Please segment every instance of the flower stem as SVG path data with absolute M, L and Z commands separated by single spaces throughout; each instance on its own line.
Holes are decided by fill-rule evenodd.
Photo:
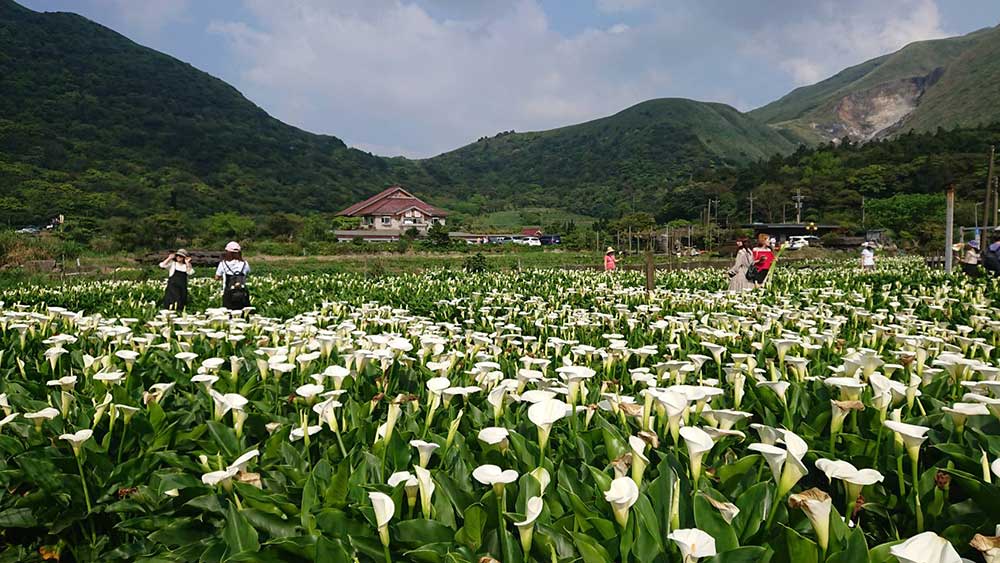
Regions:
M 901 499 L 905 497 L 905 486 L 903 470 L 903 466 L 902 455 L 897 456 L 897 471 L 899 490 L 900 495 Z
M 75 455 L 81 479 L 81 482 L 84 494 L 88 515 L 92 512 L 92 506 L 85 478 L 81 460 L 79 455 Z
M 383 545 L 383 555 L 387 563 L 391 563 L 392 559 L 391 558 L 390 550 L 388 545 Z
M 922 533 L 924 529 L 923 515 L 920 498 L 920 490 L 918 481 L 919 477 L 918 462 L 917 458 L 911 458 L 912 478 L 912 484 L 915 501 L 915 508 L 917 523 L 917 533 Z

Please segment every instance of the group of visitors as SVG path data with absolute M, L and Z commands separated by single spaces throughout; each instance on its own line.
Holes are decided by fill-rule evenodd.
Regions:
M 990 243 L 985 250 L 981 249 L 979 240 L 973 239 L 965 243 L 958 243 L 952 248 L 960 262 L 960 266 L 963 272 L 970 277 L 977 278 L 985 274 L 993 276 L 1000 276 L 1000 233 L 994 233 Z
M 741 237 L 736 240 L 737 252 L 733 266 L 727 272 L 730 278 L 729 291 L 742 291 L 749 290 L 764 284 L 770 270 L 776 258 L 774 251 L 775 241 L 766 234 L 762 233 L 757 236 L 756 244 L 752 246 L 748 237 Z
M 250 268 L 248 263 L 243 259 L 241 246 L 234 240 L 226 245 L 223 258 L 216 268 L 215 279 L 222 282 L 222 306 L 231 310 L 241 310 L 250 306 L 250 296 L 246 281 Z M 181 312 L 188 304 L 188 279 L 194 272 L 191 256 L 185 249 L 179 249 L 175 252 L 170 254 L 158 266 L 168 270 L 168 279 L 162 308 Z

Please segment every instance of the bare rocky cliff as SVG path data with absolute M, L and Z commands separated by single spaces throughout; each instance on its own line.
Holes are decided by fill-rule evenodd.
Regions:
M 853 92 L 833 101 L 821 114 L 829 117 L 824 120 L 811 121 L 810 125 L 818 135 L 827 140 L 837 141 L 845 137 L 858 141 L 865 141 L 886 136 L 895 131 L 902 123 L 918 106 L 923 95 L 944 73 L 944 68 L 938 68 L 926 75 L 890 81 L 861 91 Z

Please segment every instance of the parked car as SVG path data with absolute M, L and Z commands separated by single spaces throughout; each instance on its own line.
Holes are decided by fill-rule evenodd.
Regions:
M 804 236 L 790 236 L 786 244 L 790 250 L 795 250 L 810 246 L 820 246 L 820 240 L 817 236 L 806 235 Z
M 560 235 L 541 235 L 539 238 L 541 244 L 546 246 L 551 245 L 556 245 L 561 244 L 561 239 Z
M 523 245 L 530 246 L 541 246 L 542 244 L 538 237 L 531 236 L 527 236 L 521 238 L 518 242 Z
M 21 234 L 34 235 L 39 233 L 40 229 L 36 227 L 25 227 L 15 231 L 16 234 Z

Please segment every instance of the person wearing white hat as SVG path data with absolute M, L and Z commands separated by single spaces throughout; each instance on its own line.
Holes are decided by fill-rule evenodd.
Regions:
M 237 310 L 250 306 L 249 291 L 246 285 L 246 278 L 250 271 L 249 264 L 243 259 L 241 246 L 236 241 L 231 241 L 225 247 L 225 258 L 219 264 L 216 271 L 215 278 L 223 282 L 223 306 L 228 309 Z
M 606 251 L 604 259 L 604 271 L 613 271 L 616 269 L 616 265 L 615 250 L 609 246 Z
M 979 265 L 981 257 L 979 240 L 971 239 L 965 246 L 965 252 L 961 262 L 961 267 L 964 273 L 970 277 L 975 278 L 980 277 L 981 272 Z
M 875 270 L 875 256 L 873 244 L 869 242 L 862 243 L 861 258 L 861 266 L 863 271 L 869 272 Z
M 158 266 L 168 270 L 168 281 L 163 302 L 163 308 L 182 312 L 186 306 L 188 299 L 188 276 L 193 275 L 194 271 L 191 262 L 191 258 L 186 250 L 180 249 L 170 254 Z

